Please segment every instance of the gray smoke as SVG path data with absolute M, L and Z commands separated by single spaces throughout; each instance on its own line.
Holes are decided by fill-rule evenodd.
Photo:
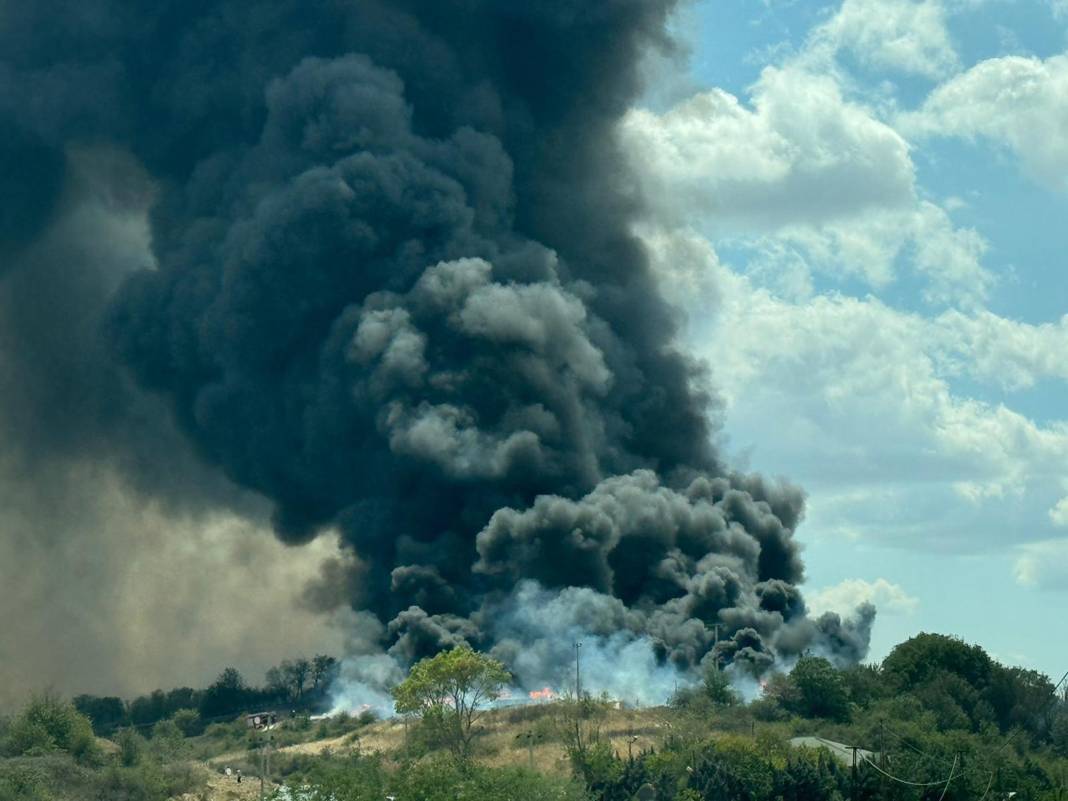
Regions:
M 331 648 L 341 640 L 324 618 L 292 608 L 301 582 L 309 580 L 330 548 L 328 539 L 296 558 L 269 536 L 261 503 L 242 493 L 198 461 L 169 420 L 163 403 L 137 390 L 110 357 L 98 327 L 114 286 L 152 260 L 144 209 L 151 195 L 147 178 L 129 158 L 105 148 L 71 149 L 59 204 L 44 231 L 7 260 L 0 284 L 0 567 L 0 607 L 5 635 L 0 638 L 0 707 L 17 704 L 27 692 L 52 687 L 61 691 L 135 694 L 161 687 L 209 682 L 224 664 L 237 664 L 251 677 L 287 653 Z M 300 621 L 282 637 L 276 635 L 280 616 Z M 263 581 L 277 588 L 268 598 L 262 592 Z
M 658 663 L 692 670 L 714 646 L 709 623 L 722 623 L 721 656 L 758 669 L 809 647 L 862 656 L 871 621 L 808 620 L 797 585 L 804 577 L 794 533 L 804 507 L 798 489 L 728 471 L 712 448 L 718 408 L 701 369 L 676 349 L 676 313 L 660 296 L 632 226 L 643 212 L 615 143 L 615 124 L 639 91 L 638 64 L 646 49 L 671 47 L 664 30 L 673 0 L 538 0 L 362 0 L 316 7 L 284 0 L 165 2 L 144 10 L 101 1 L 29 4 L 0 16 L 0 149 L 8 193 L 0 219 L 0 256 L 20 261 L 56 223 L 76 148 L 107 145 L 144 177 L 118 185 L 151 187 L 151 262 L 135 272 L 114 266 L 85 278 L 100 307 L 67 342 L 101 408 L 72 417 L 77 429 L 56 447 L 109 462 L 142 493 L 194 514 L 268 500 L 277 535 L 295 545 L 337 529 L 349 556 L 329 563 L 305 598 L 324 609 L 340 604 L 378 616 L 380 645 L 405 663 L 461 640 L 506 653 L 546 639 L 534 623 L 502 630 L 493 610 L 516 609 L 532 591 L 552 593 L 594 635 L 640 643 Z M 188 470 L 161 469 L 158 448 L 177 429 L 201 462 L 219 469 L 227 481 L 212 484 L 193 458 Z M 45 419 L 62 420 L 67 392 L 45 399 Z M 52 425 L 27 450 L 38 453 Z

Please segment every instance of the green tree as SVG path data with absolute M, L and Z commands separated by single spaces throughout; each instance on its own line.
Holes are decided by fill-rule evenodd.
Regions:
M 706 669 L 703 684 L 705 694 L 713 704 L 724 706 L 734 706 L 738 701 L 738 697 L 731 685 L 728 676 L 714 664 Z
M 444 651 L 431 658 L 423 659 L 414 666 L 406 679 L 392 690 L 398 712 L 405 714 L 419 714 L 426 721 L 439 729 L 446 744 L 458 759 L 467 759 L 470 754 L 475 725 L 483 712 L 485 703 L 499 697 L 501 688 L 512 678 L 501 663 L 462 644 L 448 651 Z
M 173 719 L 160 721 L 153 726 L 150 747 L 155 755 L 164 760 L 172 760 L 184 756 L 187 750 L 185 742 L 185 737 L 181 730 Z
M 312 659 L 311 666 L 311 675 L 312 689 L 317 690 L 324 689 L 333 680 L 338 668 L 338 663 L 335 657 L 327 655 L 319 654 Z
M 796 684 L 789 675 L 782 673 L 774 673 L 767 678 L 764 686 L 763 697 L 755 701 L 750 705 L 750 709 L 758 719 L 772 720 L 787 716 L 782 712 L 796 712 L 801 704 L 801 698 L 799 690 Z
M 69 703 L 50 693 L 33 697 L 29 703 L 12 721 L 5 739 L 4 750 L 12 755 L 35 754 L 60 751 L 69 753 L 81 762 L 92 762 L 100 755 L 89 719 Z
M 886 696 L 886 685 L 881 672 L 881 668 L 877 665 L 859 664 L 843 669 L 840 673 L 851 701 L 862 707 L 866 707 L 877 700 Z
M 135 766 L 141 762 L 147 746 L 147 740 L 133 728 L 125 728 L 118 731 L 113 741 L 119 746 L 119 753 L 121 764 L 127 767 Z
M 242 676 L 235 668 L 228 667 L 204 693 L 200 702 L 199 712 L 202 718 L 210 718 L 229 715 L 241 711 L 250 697 L 251 693 Z
M 776 772 L 770 761 L 761 754 L 752 742 L 744 738 L 726 736 L 715 742 L 698 760 L 692 771 L 691 786 L 701 792 L 703 798 L 721 801 L 765 801 L 771 798 L 775 785 Z
M 989 700 L 997 715 L 999 725 L 1003 731 L 1018 725 L 1032 732 L 1046 734 L 1051 723 L 1051 714 L 1056 698 L 1053 682 L 1046 675 L 1036 671 L 1018 667 L 1007 667 L 997 664 L 994 672 Z
M 127 715 L 126 707 L 121 698 L 111 696 L 105 697 L 82 694 L 74 697 L 72 701 L 76 709 L 89 718 L 95 731 L 103 735 L 110 733 L 125 722 Z
M 286 660 L 281 663 L 282 674 L 292 700 L 299 701 L 303 698 L 307 683 L 312 671 L 312 663 L 307 659 L 302 657 L 291 661 Z
M 967 644 L 958 638 L 939 634 L 922 633 L 896 646 L 882 662 L 882 672 L 892 687 L 899 691 L 909 691 L 921 685 L 941 672 L 955 674 L 975 688 L 980 689 L 989 686 L 995 667 L 994 663 L 981 647 Z
M 28 765 L 6 764 L 0 762 L 0 801 L 53 801 L 53 797 L 48 790 L 48 777 L 41 772 Z
M 172 717 L 175 724 L 185 737 L 191 737 L 199 735 L 203 732 L 204 727 L 199 714 L 196 710 L 187 708 L 177 710 Z
M 806 656 L 799 659 L 789 676 L 789 681 L 796 689 L 796 698 L 792 711 L 807 717 L 820 717 L 843 720 L 849 717 L 849 700 L 845 684 L 839 673 L 826 658 Z
M 1051 728 L 1051 737 L 1054 750 L 1057 754 L 1063 757 L 1068 757 L 1068 709 L 1060 709 L 1053 717 Z
M 129 721 L 138 726 L 150 725 L 159 720 L 167 717 L 166 696 L 163 691 L 157 689 L 149 694 L 140 696 L 130 702 L 128 712 Z

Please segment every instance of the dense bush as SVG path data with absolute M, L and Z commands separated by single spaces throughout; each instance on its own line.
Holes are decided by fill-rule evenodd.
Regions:
M 97 798 L 109 801 L 165 801 L 181 794 L 194 791 L 204 783 L 202 773 L 191 765 L 183 764 L 160 766 L 151 761 L 145 761 L 135 767 L 113 765 L 102 772 L 96 779 L 94 786 Z
M 36 766 L 5 763 L 0 761 L 0 801 L 51 801 L 52 796 L 48 789 L 49 784 L 47 775 Z
M 89 763 L 99 760 L 100 754 L 89 719 L 77 711 L 73 705 L 51 694 L 36 695 L 7 727 L 2 747 L 4 753 L 10 756 L 34 755 L 60 751 L 68 753 L 81 762 Z
M 147 748 L 147 741 L 134 728 L 126 728 L 119 731 L 113 740 L 119 747 L 119 757 L 122 765 L 130 767 L 140 763 Z
M 200 716 L 197 710 L 190 708 L 178 709 L 171 718 L 177 727 L 185 737 L 193 737 L 202 734 L 204 730 L 204 725 Z
M 450 757 L 439 756 L 392 769 L 378 756 L 356 756 L 315 760 L 309 763 L 304 770 L 292 773 L 287 780 L 285 795 L 278 793 L 275 798 L 290 798 L 296 801 L 327 801 L 331 799 L 377 799 L 392 795 L 407 801 L 455 801 L 458 797 L 483 801 L 586 801 L 587 796 L 583 788 L 573 780 L 547 775 L 522 768 L 493 768 L 472 764 L 463 765 Z
M 90 767 L 75 762 L 69 755 L 57 752 L 47 757 L 0 759 L 0 801 L 166 801 L 183 793 L 198 791 L 204 784 L 203 770 L 187 763 L 162 766 L 148 759 L 134 766 L 124 766 L 116 759 L 105 765 Z

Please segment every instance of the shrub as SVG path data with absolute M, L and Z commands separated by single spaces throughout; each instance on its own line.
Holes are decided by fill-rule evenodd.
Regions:
M 99 760 L 100 754 L 89 719 L 77 711 L 72 704 L 63 701 L 53 694 L 36 695 L 11 723 L 4 744 L 4 751 L 12 755 L 31 755 L 59 751 L 67 752 L 81 762 L 91 763 Z
M 126 728 L 119 731 L 113 740 L 119 747 L 120 761 L 123 766 L 131 767 L 140 763 L 143 757 L 147 744 L 145 739 L 134 728 Z
M 0 801 L 51 801 L 52 797 L 47 790 L 47 777 L 40 771 L 28 766 L 20 765 L 7 765 L 0 763 Z
M 288 797 L 305 801 L 324 801 L 342 798 L 382 798 L 390 794 L 407 801 L 453 801 L 458 798 L 497 801 L 583 801 L 587 796 L 582 787 L 569 779 L 545 775 L 520 768 L 490 768 L 471 763 L 464 764 L 442 754 L 391 771 L 378 756 L 358 756 L 320 760 L 310 763 L 306 772 L 294 775 L 287 783 Z
M 165 801 L 181 794 L 195 791 L 203 785 L 203 775 L 188 765 L 180 765 L 161 767 L 150 761 L 146 761 L 134 767 L 112 766 L 97 777 L 94 797 L 111 801 Z
M 177 710 L 172 718 L 173 722 L 185 737 L 193 737 L 201 734 L 204 730 L 204 725 L 198 712 L 194 709 L 186 709 Z

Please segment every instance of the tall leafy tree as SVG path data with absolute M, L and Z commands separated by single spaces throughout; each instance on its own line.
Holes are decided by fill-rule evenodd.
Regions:
M 234 714 L 242 710 L 250 698 L 251 692 L 240 672 L 232 667 L 227 667 L 211 686 L 204 692 L 199 709 L 201 717 L 205 719 Z
M 469 758 L 476 724 L 489 702 L 499 697 L 501 689 L 512 677 L 499 661 L 473 650 L 466 643 L 454 648 L 418 662 L 405 680 L 395 687 L 392 692 L 398 712 L 405 714 L 419 714 L 428 722 L 439 727 L 445 743 L 459 759 Z
M 108 696 L 98 696 L 82 694 L 75 696 L 72 700 L 74 707 L 81 713 L 89 718 L 95 731 L 99 734 L 106 734 L 115 730 L 125 722 L 127 715 L 126 706 L 120 697 Z
M 790 682 L 796 689 L 796 708 L 792 710 L 808 717 L 820 717 L 843 720 L 849 717 L 849 699 L 845 684 L 840 674 L 826 658 L 807 656 L 800 658 L 789 676 Z
M 329 684 L 337 670 L 338 665 L 336 657 L 320 654 L 312 658 L 311 667 L 311 679 L 313 689 L 318 690 L 324 686 Z

